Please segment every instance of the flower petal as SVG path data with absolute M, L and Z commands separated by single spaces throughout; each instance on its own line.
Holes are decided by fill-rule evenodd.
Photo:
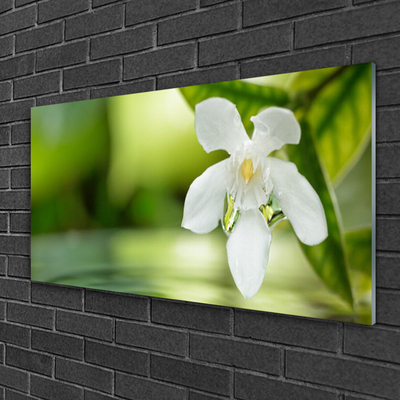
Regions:
M 228 239 L 227 246 L 228 260 L 231 272 L 237 287 L 246 299 L 252 298 L 258 291 L 263 281 L 269 256 L 269 251 L 271 240 L 271 232 L 259 210 L 247 210 L 241 215 L 233 232 Z
M 284 108 L 274 107 L 270 107 L 260 112 L 257 116 L 252 117 L 251 120 L 254 124 L 255 128 L 252 140 L 254 143 L 266 156 L 272 152 L 272 151 L 280 149 L 285 144 L 298 144 L 301 136 L 301 128 L 292 111 Z
M 219 220 L 223 217 L 224 201 L 227 191 L 226 186 L 227 164 L 230 159 L 226 159 L 208 168 L 204 173 L 194 180 L 190 186 L 185 200 L 182 227 L 199 234 L 208 233 L 217 227 Z
M 323 241 L 328 236 L 326 219 L 323 206 L 318 195 L 305 177 L 299 173 L 295 164 L 290 162 L 280 160 L 272 157 L 268 157 L 267 161 L 270 167 L 270 175 L 273 185 L 273 192 L 277 199 L 283 211 L 289 219 L 296 234 L 301 241 L 308 245 L 316 245 Z
M 207 153 L 219 149 L 226 150 L 230 155 L 242 144 L 250 141 L 242 123 L 241 118 L 234 104 L 227 100 L 222 98 L 215 97 L 203 101 L 197 104 L 195 108 L 195 128 L 199 142 Z

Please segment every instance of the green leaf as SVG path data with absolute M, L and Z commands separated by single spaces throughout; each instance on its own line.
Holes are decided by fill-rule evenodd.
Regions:
M 372 235 L 371 228 L 370 227 L 366 228 L 358 229 L 345 232 L 345 239 L 349 263 L 352 269 L 359 271 L 367 275 L 371 276 L 371 251 Z
M 301 102 L 306 103 L 305 115 L 316 135 L 318 152 L 321 156 L 331 180 L 339 181 L 353 165 L 360 155 L 367 144 L 370 137 L 371 115 L 371 83 L 372 63 L 367 63 L 352 66 L 300 72 L 293 83 L 290 89 L 298 91 L 296 98 Z
M 321 244 L 314 246 L 308 246 L 299 242 L 304 252 L 312 267 L 317 274 L 326 285 L 350 305 L 353 306 L 353 298 L 348 271 L 346 254 L 345 250 L 340 218 L 340 214 L 334 192 L 319 159 L 312 135 L 311 134 L 311 129 L 305 119 L 301 120 L 302 135 L 299 145 L 293 146 L 288 146 L 287 151 L 290 161 L 294 162 L 298 168 L 299 172 L 305 176 L 318 194 L 322 202 L 325 212 L 328 228 L 328 237 Z
M 275 87 L 270 87 L 253 84 L 242 81 L 227 81 L 229 82 L 216 83 L 204 85 L 186 87 L 179 89 L 193 110 L 196 104 L 210 97 L 222 97 L 227 99 L 235 104 L 241 116 L 242 120 L 247 132 L 252 132 L 253 128 L 250 118 L 258 113 L 262 108 L 270 106 L 279 106 L 283 107 L 287 105 L 289 101 L 289 95 L 285 90 Z

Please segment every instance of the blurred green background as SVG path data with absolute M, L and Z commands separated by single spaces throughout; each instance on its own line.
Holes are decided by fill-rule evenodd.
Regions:
M 372 64 L 355 65 L 245 80 L 228 82 L 41 107 L 32 108 L 31 242 L 32 280 L 260 310 L 369 324 L 372 318 L 371 255 L 372 190 L 371 159 L 371 86 Z M 226 237 L 220 227 L 208 235 L 197 235 L 180 227 L 185 196 L 191 182 L 209 166 L 228 156 L 225 152 L 206 153 L 199 144 L 194 129 L 194 106 L 200 101 L 213 96 L 225 97 L 236 104 L 249 135 L 254 130 L 249 118 L 270 105 L 292 108 L 302 125 L 302 139 L 298 146 L 287 146 L 273 155 L 294 162 L 320 195 L 327 216 L 329 236 L 321 245 L 309 247 L 299 243 L 288 221 L 283 222 L 274 229 L 270 257 L 264 282 L 258 294 L 252 300 L 245 300 L 236 287 L 230 274 L 226 253 Z

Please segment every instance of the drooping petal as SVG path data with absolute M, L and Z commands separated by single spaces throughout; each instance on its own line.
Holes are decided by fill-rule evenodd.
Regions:
M 234 104 L 227 100 L 222 98 L 215 97 L 203 101 L 197 104 L 195 108 L 195 128 L 199 142 L 207 153 L 219 149 L 226 150 L 230 155 L 242 144 L 250 141 L 242 123 L 241 118 Z
M 194 180 L 190 186 L 185 200 L 182 227 L 199 234 L 208 233 L 217 227 L 219 220 L 223 217 L 224 201 L 227 191 L 226 186 L 227 164 L 230 159 L 226 159 L 208 168 L 204 173 Z
M 271 240 L 271 232 L 259 210 L 252 209 L 244 212 L 240 217 L 234 230 L 228 239 L 227 246 L 228 261 L 233 278 L 238 288 L 246 299 L 252 298 L 258 291 L 263 281 L 269 256 L 269 251 Z
M 254 124 L 255 128 L 252 139 L 254 144 L 263 152 L 265 156 L 271 153 L 272 151 L 280 149 L 284 144 L 298 144 L 301 136 L 301 128 L 292 111 L 284 108 L 274 107 L 270 107 L 260 112 L 257 116 L 252 117 L 251 120 Z
M 280 160 L 272 157 L 268 157 L 267 161 L 270 168 L 270 176 L 273 186 L 273 192 L 279 203 L 283 211 L 289 219 L 296 234 L 301 241 L 308 245 L 316 245 L 323 241 L 328 235 L 326 218 L 323 206 L 318 195 L 305 177 L 299 173 L 295 164 L 290 162 Z

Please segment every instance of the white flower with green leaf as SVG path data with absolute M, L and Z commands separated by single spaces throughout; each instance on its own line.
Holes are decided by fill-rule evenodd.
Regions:
M 228 236 L 227 246 L 228 262 L 234 281 L 245 298 L 251 298 L 258 292 L 264 277 L 269 256 L 272 229 L 279 220 L 288 219 L 300 241 L 309 246 L 319 244 L 327 237 L 327 225 L 323 206 L 316 192 L 304 176 L 299 173 L 295 164 L 268 156 L 272 151 L 280 149 L 284 144 L 298 144 L 301 136 L 300 126 L 291 110 L 277 107 L 269 107 L 250 119 L 255 127 L 252 139 L 248 137 L 235 105 L 226 99 L 215 97 L 203 101 L 197 104 L 195 110 L 195 127 L 199 142 L 207 153 L 219 149 L 226 150 L 230 157 L 210 167 L 190 185 L 185 201 L 182 227 L 203 235 L 218 227 L 219 220 Z

